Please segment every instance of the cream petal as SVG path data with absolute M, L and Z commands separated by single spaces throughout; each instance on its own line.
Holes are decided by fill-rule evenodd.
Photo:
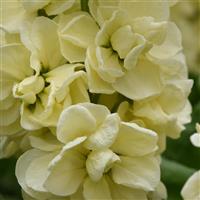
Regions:
M 42 128 L 42 127 L 40 123 L 38 123 L 37 119 L 34 118 L 34 117 L 29 109 L 28 104 L 27 106 L 24 102 L 21 107 L 21 117 L 20 122 L 22 127 L 27 130 L 36 130 Z M 39 110 L 38 107 L 38 102 L 36 105 L 36 111 L 38 111 L 40 113 L 38 110 Z
M 17 133 L 21 131 L 23 131 L 23 129 L 20 124 L 20 119 L 19 117 L 16 121 L 11 124 L 7 126 L 0 126 L 0 135 L 12 135 Z
M 96 126 L 96 121 L 94 117 L 92 115 L 87 109 L 80 105 L 73 105 L 63 111 L 60 116 L 57 126 L 57 136 L 60 141 L 65 143 L 76 138 L 77 137 L 90 134 L 91 132 L 95 130 Z M 78 121 L 78 125 L 77 123 Z
M 192 144 L 196 147 L 200 147 L 200 133 L 194 133 L 194 134 L 190 136 L 190 140 Z
M 17 120 L 20 115 L 20 102 L 18 101 L 16 101 L 15 104 L 8 109 L 6 110 L 0 110 L 0 126 L 7 126 L 13 123 Z
M 11 33 L 19 33 L 20 26 L 21 26 L 24 21 L 28 21 L 34 19 L 32 18 L 36 17 L 36 13 L 26 13 L 21 2 L 22 1 L 4 1 L 2 0 L 1 3 L 1 8 L 0 12 L 3 14 L 1 14 L 0 23 L 3 28 Z
M 112 150 L 120 155 L 131 156 L 131 157 L 138 156 L 143 156 L 153 152 L 157 149 L 157 134 L 149 129 L 143 128 L 134 123 L 130 123 L 122 122 L 120 128 L 118 136 L 115 141 L 111 148 Z
M 87 148 L 92 150 L 96 150 L 100 149 L 109 148 L 114 142 L 117 136 L 119 130 L 120 120 L 118 114 L 112 114 L 107 116 L 104 122 L 100 125 L 96 131 L 96 132 L 89 136 L 87 140 L 84 145 Z
M 6 110 L 13 106 L 15 104 L 16 100 L 15 97 L 14 99 L 12 94 L 8 96 L 5 98 L 6 99 L 0 100 L 0 110 Z
M 112 181 L 110 177 L 108 177 L 107 180 L 109 184 L 109 186 L 111 193 L 112 199 L 116 199 L 131 200 L 147 200 L 146 194 L 147 193 L 142 190 L 130 188 L 122 185 L 117 184 Z
M 22 194 L 23 200 L 39 200 L 41 199 L 37 199 L 30 196 L 26 193 L 24 193 L 26 192 L 22 190 Z M 54 197 L 50 197 L 46 200 L 73 200 L 69 197 L 64 197 L 52 196 Z M 42 198 L 41 200 L 43 200 Z
M 23 189 L 22 192 L 22 196 L 23 200 L 36 200 L 36 199 L 27 194 Z
M 23 7 L 25 8 L 27 12 L 35 12 L 40 9 L 41 9 L 47 5 L 51 0 L 47 0 L 37 1 L 32 0 L 26 1 L 28 0 L 22 0 Z
M 90 101 L 87 89 L 87 84 L 85 78 L 86 78 L 86 74 L 84 72 L 81 77 L 80 75 L 80 78 L 78 78 L 73 82 L 72 83 L 70 86 L 70 94 L 73 104 L 75 104 L 83 102 L 90 102 Z
M 59 24 L 59 35 L 61 50 L 64 57 L 72 63 L 73 62 L 83 62 L 85 59 L 86 53 L 86 49 L 89 45 L 94 43 L 95 36 L 98 30 L 98 26 L 96 24 L 88 14 L 83 12 L 76 12 L 78 13 L 73 13 L 69 15 L 63 16 L 61 18 Z
M 105 22 L 98 33 L 97 33 L 95 41 L 97 46 L 102 46 L 107 47 L 109 46 L 110 38 L 115 31 L 119 28 L 127 24 L 128 22 L 128 18 L 125 12 L 117 11 L 115 12 L 114 12 L 112 16 L 109 20 L 105 21 Z
M 83 48 L 87 48 L 89 46 L 94 43 L 95 36 L 98 30 L 98 27 L 94 20 L 88 14 L 83 12 L 79 12 L 71 21 L 66 24 L 65 25 L 63 28 L 59 27 L 60 31 L 60 37 L 66 40 L 68 40 L 72 42 L 74 44 L 79 46 Z M 64 18 L 66 17 L 62 17 L 60 23 L 64 24 L 65 23 L 61 21 L 66 19 Z M 74 15 L 74 14 L 75 13 L 71 14 Z M 87 29 L 85 28 L 86 26 L 87 28 Z
M 157 44 L 158 45 L 162 44 L 166 36 L 167 24 L 167 22 L 155 22 L 155 19 L 151 17 L 142 17 L 140 18 L 136 18 L 131 25 L 132 25 L 133 30 L 137 33 L 144 36 L 148 42 L 153 44 L 153 45 Z
M 185 107 L 187 100 L 187 98 L 189 94 L 193 84 L 193 81 L 187 79 L 185 80 L 177 81 L 173 83 L 166 84 L 166 85 L 163 90 L 163 91 L 159 97 L 158 96 L 158 100 L 164 111 L 169 114 L 173 114 L 177 112 L 180 112 Z M 172 99 L 171 100 L 169 103 L 168 99 Z
M 51 0 L 51 3 L 48 5 L 47 6 L 45 9 L 45 10 L 48 15 L 55 15 L 63 13 L 64 11 L 69 9 L 74 5 L 75 1 L 76 0 L 66 0 L 68 1 L 64 0 L 59 1 L 55 0 Z
M 110 113 L 110 112 L 107 107 L 101 105 L 90 103 L 81 103 L 80 105 L 86 108 L 93 116 L 96 120 L 96 126 L 98 127 L 103 123 L 106 118 Z
M 73 44 L 71 41 L 63 40 L 65 39 L 60 38 L 60 49 L 63 56 L 71 63 L 80 62 L 84 62 L 86 54 L 85 49 Z
M 33 72 L 31 68 L 29 68 L 30 62 L 29 64 L 30 55 L 27 49 L 24 48 L 23 45 L 19 44 L 7 44 L 9 45 L 2 46 L 0 47 L 1 49 L 1 55 L 2 61 L 0 65 L 0 67 L 1 73 L 5 73 L 5 75 L 12 79 L 11 80 L 15 81 L 19 81 L 23 80 L 26 76 L 30 76 Z
M 86 166 L 87 172 L 91 180 L 96 182 L 100 180 L 105 172 L 107 172 L 112 166 L 116 161 L 120 161 L 120 158 L 114 153 L 111 150 L 107 149 L 101 149 L 103 150 L 92 151 L 89 155 L 86 161 Z
M 85 179 L 83 187 L 83 193 L 84 197 L 86 200 L 93 199 L 102 199 L 111 200 L 112 198 L 110 192 L 109 186 L 107 182 L 103 176 L 102 179 L 97 182 L 92 181 L 89 177 Z
M 170 22 L 167 24 L 166 37 L 164 41 L 161 45 L 155 45 L 149 52 L 150 55 L 157 58 L 162 59 L 170 58 L 177 54 L 178 53 L 182 50 L 182 40 L 181 33 L 177 26 L 172 22 Z
M 149 199 L 158 200 L 163 199 L 167 199 L 167 190 L 165 186 L 161 181 L 156 188 L 155 191 L 153 191 L 149 193 L 148 192 L 148 197 Z
M 61 143 L 59 142 L 58 141 L 55 136 L 48 131 L 46 132 L 41 131 L 43 132 L 37 133 L 39 134 L 29 136 L 30 143 L 33 148 L 39 149 L 45 151 L 55 151 L 60 149 L 61 147 Z
M 112 84 L 114 89 L 125 96 L 131 99 L 135 100 L 139 100 L 159 94 L 161 92 L 162 86 L 161 82 L 160 77 L 159 67 L 156 65 L 145 59 L 140 59 L 134 69 L 127 71 L 123 77 L 117 79 L 115 83 Z
M 200 124 L 198 123 L 196 123 L 196 129 L 199 134 L 200 132 Z
M 112 16 L 113 12 L 115 11 L 119 3 L 119 0 L 113 1 L 108 1 L 96 0 L 98 1 L 89 0 L 88 2 L 89 10 L 94 19 L 98 22 L 99 25 L 101 25 Z
M 21 157 L 17 160 L 15 172 L 18 182 L 22 188 L 26 193 L 32 197 L 33 197 L 39 200 L 46 199 L 51 196 L 50 194 L 43 192 L 37 192 L 28 187 L 26 183 L 26 172 L 32 161 L 40 157 L 45 155 L 46 153 L 43 152 L 39 150 L 34 149 L 30 149 L 32 150 L 29 150 L 20 156 Z M 33 177 L 33 174 L 32 175 Z
M 131 50 L 127 55 L 124 60 L 124 67 L 128 70 L 129 70 L 136 66 L 137 64 L 138 59 L 141 54 L 142 51 L 144 50 L 146 42 L 144 37 L 138 34 L 135 34 L 135 40 L 137 41 L 135 41 L 137 45 L 133 48 Z
M 123 59 L 124 59 L 129 52 L 132 48 L 134 45 L 136 41 L 135 42 L 135 37 L 130 25 L 125 25 L 127 26 L 123 26 L 116 30 L 112 35 L 110 39 L 112 46 L 113 49 L 118 52 L 120 58 Z M 126 40 L 123 39 L 126 38 Z
M 7 77 L 2 78 L 1 76 L 0 78 L 0 83 L 2 87 L 0 89 L 0 100 L 2 103 L 2 100 L 6 100 L 9 96 L 12 96 L 13 99 L 12 91 L 14 83 L 15 85 L 14 79 L 13 81 L 11 77 L 11 79 Z M 3 77 L 3 72 L 2 75 Z
M 132 18 L 134 18 L 146 16 L 150 16 L 155 18 L 157 22 L 158 21 L 161 21 L 168 20 L 169 16 L 169 6 L 167 1 L 163 1 L 155 2 L 154 0 L 146 1 L 134 0 L 135 1 L 126 1 L 120 0 L 119 7 L 120 8 L 125 10 L 128 15 Z
M 155 100 L 151 100 L 153 101 L 141 102 L 135 102 L 134 107 L 134 115 L 138 117 L 142 117 L 146 122 L 151 129 L 156 130 L 157 133 L 161 134 L 165 134 L 170 137 L 174 138 L 178 138 L 179 137 L 182 130 L 184 130 L 184 126 L 179 122 L 177 117 L 174 113 L 174 115 L 166 115 L 168 114 L 164 112 L 160 104 Z
M 64 64 L 64 59 L 62 55 L 61 56 L 59 41 L 57 31 L 58 27 L 56 23 L 52 20 L 49 19 L 45 17 L 39 17 L 34 20 L 32 27 L 31 36 L 31 38 L 32 42 L 37 51 L 38 56 L 43 65 L 44 68 L 51 69 L 63 64 Z M 53 44 L 52 46 L 50 41 L 53 41 L 54 45 Z
M 73 81 L 80 76 L 83 75 L 82 71 L 78 71 L 76 72 L 75 70 L 82 67 L 82 65 L 80 64 L 67 64 L 57 67 L 49 72 L 45 74 L 44 73 L 45 81 L 47 82 L 54 85 L 56 87 L 56 91 L 57 91 L 63 87 L 70 84 Z
M 116 78 L 120 77 L 125 73 L 122 71 L 122 67 L 117 54 L 113 52 L 114 51 L 110 48 L 98 47 L 96 49 L 96 55 L 98 62 L 98 66 L 97 71 L 103 80 L 111 83 L 115 81 Z
M 52 161 L 49 166 L 49 171 L 50 169 L 49 175 L 44 185 L 47 190 L 56 195 L 62 196 L 66 196 L 74 194 L 78 189 L 84 178 L 86 174 L 85 166 L 84 165 L 85 161 L 85 157 L 79 152 L 74 149 L 69 149 L 74 147 L 69 147 L 75 145 L 76 145 L 77 141 L 74 141 L 71 145 L 66 145 L 58 156 L 53 160 Z
M 3 159 L 8 158 L 15 154 L 18 151 L 16 150 L 20 150 L 17 148 L 19 148 L 15 141 L 12 141 L 12 138 L 11 138 L 7 136 L 0 136 L 0 159 Z
M 200 183 L 200 171 L 195 172 L 190 178 L 189 178 L 185 184 L 182 189 L 181 194 L 184 199 L 185 200 L 198 200 L 200 197 L 199 189 Z
M 95 53 L 95 48 L 91 47 L 90 46 L 87 50 L 87 54 L 85 63 L 86 67 L 86 69 L 88 77 L 88 83 L 90 92 L 95 93 L 101 93 L 110 94 L 114 92 L 111 85 L 102 79 L 99 75 L 96 70 L 93 69 L 93 68 L 98 66 L 98 65 Z
M 157 160 L 153 156 L 149 155 L 150 156 L 136 157 L 132 158 L 130 157 L 120 156 L 121 163 L 115 163 L 115 164 L 112 168 L 112 173 L 113 179 L 115 183 L 124 185 L 125 186 L 137 189 L 142 189 L 146 191 L 153 191 L 158 184 L 160 180 L 160 173 L 159 164 Z
M 47 153 L 43 155 L 40 157 L 34 159 L 30 164 L 26 171 L 25 179 L 26 181 L 27 186 L 34 190 L 41 192 L 46 192 L 48 191 L 44 188 L 44 184 L 48 176 L 48 166 L 51 160 L 56 156 L 56 152 L 52 152 L 54 153 Z

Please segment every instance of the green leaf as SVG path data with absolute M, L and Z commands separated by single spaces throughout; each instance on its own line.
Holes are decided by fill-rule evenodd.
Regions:
M 176 185 L 183 185 L 186 181 L 195 171 L 195 169 L 191 168 L 190 168 L 179 163 L 175 161 L 170 160 L 163 157 L 162 159 L 161 168 L 162 176 L 162 180 L 169 184 Z
M 167 189 L 168 195 L 168 200 L 181 200 L 181 198 L 180 193 L 183 186 L 187 180 L 195 171 L 194 169 L 190 168 L 179 163 L 175 161 L 170 160 L 163 157 L 162 159 L 161 168 L 161 179 L 162 181 L 165 185 Z

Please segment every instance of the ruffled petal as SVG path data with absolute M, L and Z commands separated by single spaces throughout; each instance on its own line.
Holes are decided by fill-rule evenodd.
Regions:
M 173 23 L 172 22 L 168 22 L 166 30 L 166 37 L 164 41 L 161 45 L 155 45 L 149 52 L 150 55 L 157 58 L 162 59 L 170 58 L 174 56 L 182 50 L 182 40 L 181 33 L 177 26 Z
M 115 164 L 112 169 L 112 173 L 113 179 L 115 183 L 124 185 L 125 186 L 138 189 L 142 189 L 145 191 L 153 191 L 154 189 L 158 184 L 160 180 L 160 173 L 159 164 L 158 160 L 154 158 L 155 157 L 149 155 L 149 156 L 131 158 L 131 157 L 120 156 L 121 163 L 115 163 Z
M 126 1 L 120 0 L 119 7 L 120 8 L 126 11 L 131 18 L 135 18 L 139 17 L 148 16 L 154 17 L 157 21 L 161 21 L 168 20 L 169 16 L 169 6 L 167 1 L 163 1 L 155 2 L 154 0 L 146 1 L 142 1 L 138 0 L 134 1 Z
M 57 25 L 54 21 L 49 19 L 45 17 L 39 17 L 37 18 L 36 18 L 32 25 L 31 30 L 31 36 L 30 38 L 34 47 L 40 62 L 42 62 L 44 69 L 51 69 L 63 64 L 64 64 L 65 61 L 62 55 L 61 56 L 59 41 L 57 31 L 58 26 Z M 51 45 L 51 41 L 53 41 L 54 45 Z
M 147 192 L 142 191 L 142 190 L 130 188 L 122 185 L 117 184 L 114 182 L 112 180 L 109 176 L 106 180 L 108 181 L 110 190 L 111 192 L 112 199 L 116 199 L 131 200 L 147 200 L 146 193 Z
M 52 160 L 49 166 L 49 171 L 50 169 L 49 175 L 44 185 L 47 190 L 56 195 L 62 196 L 66 196 L 74 194 L 76 192 L 83 181 L 84 177 L 86 176 L 86 172 L 84 162 L 85 164 L 85 159 L 84 155 L 75 148 L 72 148 L 77 145 L 78 145 L 85 140 L 85 136 L 77 139 L 63 147 L 62 151 Z
M 83 186 L 83 193 L 84 197 L 86 200 L 93 199 L 102 199 L 111 200 L 112 198 L 110 192 L 109 186 L 105 178 L 103 177 L 102 179 L 97 182 L 92 181 L 90 178 L 86 178 L 86 179 Z
M 108 149 L 104 149 L 106 150 L 102 150 L 92 151 L 89 155 L 86 161 L 86 168 L 89 176 L 94 182 L 99 181 L 102 177 L 104 173 L 105 171 L 105 173 L 111 168 L 114 163 L 115 162 L 120 160 L 119 156 L 118 156 L 110 150 Z
M 46 199 L 50 197 L 51 196 L 49 193 L 43 192 L 37 192 L 28 187 L 26 181 L 26 172 L 30 165 L 32 161 L 40 157 L 45 155 L 46 153 L 43 152 L 39 150 L 33 149 L 26 152 L 17 160 L 15 173 L 17 178 L 18 182 L 24 191 L 32 197 L 36 198 L 37 199 Z
M 48 166 L 51 160 L 56 156 L 56 152 L 52 152 L 54 153 L 49 153 L 45 154 L 40 157 L 34 159 L 30 164 L 27 170 L 26 169 L 26 173 L 25 177 L 27 186 L 34 190 L 41 192 L 47 192 L 47 191 L 44 187 L 44 182 L 46 181 L 48 174 Z
M 76 0 L 61 0 L 59 1 L 55 0 L 51 0 L 50 4 L 45 8 L 45 10 L 48 15 L 56 15 L 60 14 L 69 9 L 74 5 L 75 1 Z
M 181 194 L 184 199 L 185 200 L 189 200 L 193 199 L 194 200 L 198 200 L 200 197 L 199 189 L 200 183 L 200 171 L 198 171 L 194 173 L 187 181 L 183 187 L 182 192 L 181 190 Z
M 55 151 L 60 149 L 61 147 L 61 143 L 57 140 L 55 136 L 48 131 L 43 130 L 45 131 L 40 131 L 39 133 L 31 135 L 30 137 L 29 135 L 29 140 L 32 147 L 38 149 L 42 150 L 43 151 Z
M 131 99 L 135 100 L 139 100 L 156 95 L 160 93 L 162 88 L 162 84 L 160 78 L 160 76 L 159 67 L 146 59 L 140 59 L 137 65 L 132 69 L 126 72 L 124 76 L 120 78 L 117 79 L 115 83 L 112 84 L 114 89 L 125 96 Z
M 121 155 L 129 156 L 133 157 L 134 156 L 143 156 L 153 152 L 157 149 L 157 134 L 149 129 L 143 128 L 134 123 L 128 123 L 122 122 L 120 128 L 119 134 L 111 148 L 115 152 Z
M 194 134 L 190 136 L 190 140 L 192 144 L 196 147 L 200 147 L 200 133 L 194 133 Z
M 96 132 L 89 136 L 86 142 L 85 143 L 85 147 L 92 150 L 96 150 L 100 149 L 109 148 L 114 142 L 117 136 L 119 129 L 120 123 L 120 119 L 118 115 L 116 114 L 111 114 L 106 117 L 104 122 L 99 126 Z
M 22 2 L 24 9 L 26 9 L 27 12 L 37 12 L 37 10 L 41 9 L 47 5 L 51 0 L 47 0 L 37 1 L 32 0 L 26 1 L 27 0 L 22 0 Z
M 92 115 L 87 109 L 80 105 L 73 105 L 63 111 L 60 116 L 57 127 L 57 136 L 60 141 L 65 143 L 76 138 L 84 135 L 88 135 L 94 131 L 96 127 L 96 121 L 94 117 Z M 78 125 L 77 123 L 78 121 Z
M 110 94 L 114 92 L 114 91 L 111 85 L 102 79 L 97 72 L 97 68 L 95 71 L 94 68 L 94 67 L 98 68 L 98 60 L 97 62 L 95 51 L 96 53 L 96 49 L 92 47 L 89 47 L 87 50 L 87 55 L 85 63 L 86 63 L 86 69 L 88 77 L 88 83 L 90 92 L 95 93 L 101 93 Z
M 7 44 L 9 45 L 2 46 L 0 47 L 1 49 L 1 58 L 2 60 L 0 69 L 3 76 L 3 80 L 8 80 L 19 81 L 23 80 L 26 76 L 30 76 L 33 72 L 31 68 L 29 68 L 30 64 L 29 58 L 30 60 L 30 54 L 28 50 L 24 48 L 24 46 L 20 44 Z
M 94 43 L 95 36 L 98 30 L 98 27 L 95 22 L 87 13 L 81 12 L 76 12 L 78 13 L 73 13 L 69 15 L 63 16 L 61 18 L 59 24 L 60 22 L 59 29 L 59 35 L 61 50 L 64 57 L 72 63 L 73 62 L 82 62 L 85 60 L 86 52 L 86 48 L 92 44 Z

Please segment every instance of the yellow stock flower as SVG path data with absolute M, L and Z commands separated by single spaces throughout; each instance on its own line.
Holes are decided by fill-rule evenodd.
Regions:
M 23 42 L 25 46 L 21 43 L 6 44 L 1 47 L 2 57 L 1 70 L 1 113 L 0 130 L 1 135 L 10 135 L 22 131 L 21 125 L 24 129 L 32 130 L 41 128 L 44 126 L 56 126 L 60 112 L 66 107 L 75 103 L 89 101 L 89 98 L 87 92 L 87 86 L 85 72 L 81 70 L 82 66 L 81 64 L 68 64 L 61 54 L 57 34 L 57 24 L 53 21 L 47 18 L 41 17 L 35 18 L 35 20 L 21 36 Z
M 134 123 L 121 122 L 117 114 L 111 114 L 105 106 L 88 103 L 81 104 L 73 105 L 64 110 L 61 114 L 58 122 L 57 131 L 57 137 L 60 142 L 56 140 L 44 140 L 39 137 L 30 140 L 34 149 L 28 151 L 19 158 L 16 169 L 16 175 L 23 190 L 31 196 L 37 199 L 45 199 L 43 195 L 48 195 L 49 200 L 54 196 L 61 197 L 67 197 L 70 199 L 135 199 L 147 200 L 147 192 L 154 190 L 159 183 L 160 178 L 159 167 L 159 160 L 153 155 L 157 148 L 157 136 L 155 132 L 141 127 Z
M 200 196 L 200 170 L 196 172 L 187 180 L 187 181 L 184 186 L 181 192 L 181 194 L 184 200 L 199 200 Z

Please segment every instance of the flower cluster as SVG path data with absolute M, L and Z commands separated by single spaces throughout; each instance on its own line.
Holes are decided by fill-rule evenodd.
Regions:
M 166 199 L 166 191 L 160 180 L 160 153 L 165 150 L 166 137 L 178 138 L 186 123 L 190 122 L 191 107 L 188 98 L 193 82 L 188 79 L 187 65 L 182 51 L 181 34 L 178 28 L 173 22 L 169 21 L 171 1 L 119 1 L 89 0 L 85 6 L 77 0 L 55 0 L 33 1 L 18 0 L 14 2 L 3 1 L 3 16 L 0 22 L 1 50 L 1 61 L 0 71 L 1 75 L 0 102 L 0 139 L 1 158 L 8 157 L 17 152 L 21 154 L 16 165 L 16 175 L 25 200 L 57 200 L 128 199 L 144 200 L 149 199 Z
M 198 200 L 200 197 L 200 192 L 199 194 L 200 186 L 200 170 L 198 170 L 190 177 L 189 178 L 186 182 L 182 189 L 181 194 L 184 200 L 191 200 L 189 199 Z M 192 144 L 196 147 L 200 147 L 200 124 L 196 124 L 196 127 L 197 133 L 194 133 L 190 138 Z

